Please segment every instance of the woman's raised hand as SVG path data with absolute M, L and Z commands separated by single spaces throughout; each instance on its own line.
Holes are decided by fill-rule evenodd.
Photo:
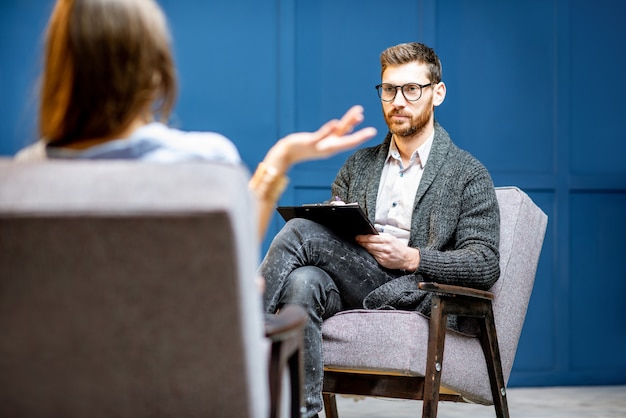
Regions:
M 354 128 L 364 120 L 363 107 L 357 105 L 348 110 L 341 119 L 328 121 L 315 132 L 301 132 L 288 135 L 277 142 L 267 154 L 263 162 L 275 168 L 280 172 L 284 173 L 293 165 L 299 162 L 330 157 L 337 153 L 349 150 L 372 138 L 377 133 L 375 128 L 367 127 L 354 132 Z

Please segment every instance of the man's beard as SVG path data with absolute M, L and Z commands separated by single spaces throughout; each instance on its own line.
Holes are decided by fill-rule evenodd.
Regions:
M 410 116 L 401 111 L 393 110 L 386 114 L 384 116 L 390 132 L 397 137 L 410 137 L 420 132 L 424 131 L 431 120 L 433 112 L 433 108 L 430 104 L 424 111 L 417 115 L 412 117 L 409 122 L 409 126 L 403 127 L 393 122 L 391 118 L 394 115 Z

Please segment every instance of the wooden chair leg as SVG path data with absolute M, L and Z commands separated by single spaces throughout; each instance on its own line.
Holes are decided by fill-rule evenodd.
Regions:
M 288 365 L 290 373 L 291 399 L 291 418 L 300 418 L 302 413 L 303 403 L 303 358 L 303 348 L 301 346 L 293 352 L 288 361 Z
M 303 380 L 303 330 L 308 317 L 305 310 L 301 306 L 286 305 L 279 314 L 266 317 L 265 329 L 266 335 L 271 341 L 269 372 L 270 409 L 269 418 L 278 418 L 281 403 L 283 379 L 286 365 L 288 367 L 291 391 L 290 417 L 295 418 L 300 418 L 303 394 L 302 386 Z
M 439 395 L 445 338 L 447 316 L 444 305 L 445 301 L 436 294 L 432 300 L 430 325 L 427 354 L 425 376 L 422 418 L 436 418 L 438 409 Z
M 489 307 L 481 324 L 481 330 L 480 341 L 484 353 L 488 371 L 495 410 L 497 418 L 509 418 L 509 412 L 503 373 L 495 325 L 495 322 L 491 305 Z
M 270 355 L 269 376 L 270 406 L 270 418 L 277 418 L 281 401 L 282 383 L 282 376 L 279 374 L 282 369 L 281 365 L 282 345 L 282 341 L 273 341 Z
M 327 393 L 323 393 L 323 399 L 325 416 L 328 418 L 338 418 L 338 413 L 335 394 Z

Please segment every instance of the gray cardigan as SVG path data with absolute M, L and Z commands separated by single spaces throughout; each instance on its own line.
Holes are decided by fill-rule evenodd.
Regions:
M 499 210 L 492 180 L 487 170 L 476 158 L 454 145 L 446 131 L 436 121 L 434 141 L 415 200 L 409 246 L 420 249 L 421 261 L 417 271 L 394 279 L 370 293 L 364 301 L 364 307 L 370 309 L 379 308 L 414 309 L 426 314 L 430 314 L 430 297 L 417 288 L 417 281 L 426 281 L 488 289 L 495 283 L 499 276 Z M 383 143 L 374 147 L 360 149 L 349 158 L 340 170 L 332 186 L 333 196 L 338 196 L 347 202 L 358 202 L 364 209 L 370 219 L 374 220 L 379 183 L 392 135 L 388 134 Z

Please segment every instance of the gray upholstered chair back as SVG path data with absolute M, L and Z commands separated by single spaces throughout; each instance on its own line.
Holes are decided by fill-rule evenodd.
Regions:
M 502 365 L 505 381 L 508 381 L 524 322 L 529 301 L 534 284 L 536 271 L 547 224 L 547 216 L 524 192 L 515 187 L 501 187 L 496 189 L 501 214 L 500 245 L 500 262 L 501 276 L 491 290 L 496 295 L 493 305 L 494 314 L 501 354 Z
M 71 162 L 19 163 L 0 160 L 0 408 L 3 416 L 78 417 L 263 417 L 268 412 L 267 355 L 260 298 L 254 281 L 258 259 L 258 240 L 244 168 L 204 163 L 160 165 L 131 162 Z

